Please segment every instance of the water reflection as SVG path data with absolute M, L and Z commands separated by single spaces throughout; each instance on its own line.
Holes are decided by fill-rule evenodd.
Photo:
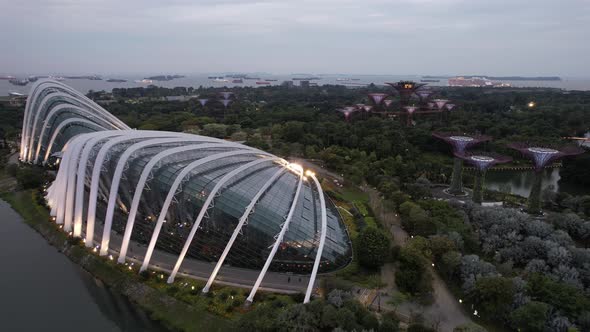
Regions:
M 533 171 L 498 171 L 490 170 L 486 176 L 486 185 L 488 189 L 503 191 L 508 191 L 519 196 L 528 197 L 532 186 L 534 175 Z M 542 187 L 544 189 L 553 185 L 553 189 L 558 192 L 565 192 L 574 195 L 588 194 L 588 189 L 583 186 L 569 183 L 559 183 L 560 178 L 559 169 L 546 169 L 543 174 Z
M 120 295 L 111 291 L 47 243 L 45 239 L 24 223 L 19 215 L 5 202 L 0 200 L 0 259 L 2 263 L 0 278 L 0 331 L 83 331 L 87 332 L 122 331 L 164 331 L 161 327 L 149 320 L 145 313 L 139 310 Z

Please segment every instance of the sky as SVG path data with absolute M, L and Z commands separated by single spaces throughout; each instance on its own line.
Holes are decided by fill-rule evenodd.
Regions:
M 0 0 L 0 73 L 60 74 L 87 74 L 142 73 L 173 74 L 231 72 L 374 74 L 401 75 L 443 74 L 458 75 L 478 74 L 493 75 L 556 75 L 572 77 L 590 77 L 590 0 L 268 0 Z

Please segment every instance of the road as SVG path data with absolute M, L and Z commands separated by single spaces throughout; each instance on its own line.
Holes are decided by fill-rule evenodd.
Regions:
M 296 293 L 305 291 L 309 281 L 309 276 L 297 275 L 288 275 L 283 273 L 271 272 L 267 272 L 259 290 L 263 290 L 281 293 Z M 260 271 L 228 266 L 224 265 L 220 270 L 214 284 L 222 284 L 237 287 L 251 289 L 257 278 Z M 207 281 L 216 263 L 196 260 L 188 257 L 184 259 L 178 274 L 180 276 Z M 164 272 L 169 274 L 172 270 L 176 262 L 178 256 L 159 250 L 154 250 L 151 260 L 150 269 Z M 133 242 L 129 246 L 127 262 L 134 262 L 134 267 L 139 267 L 145 254 L 147 247 Z M 109 251 L 113 256 L 114 260 L 118 258 L 122 241 L 122 236 L 115 232 L 111 232 Z M 97 225 L 95 231 L 94 242 L 98 245 L 101 241 L 103 230 L 101 225 Z

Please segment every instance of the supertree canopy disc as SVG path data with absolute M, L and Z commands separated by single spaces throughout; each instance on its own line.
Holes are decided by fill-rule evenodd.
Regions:
M 542 210 L 541 192 L 542 188 L 542 171 L 547 165 L 556 160 L 569 156 L 579 155 L 586 151 L 576 146 L 567 146 L 557 149 L 559 148 L 544 147 L 531 145 L 524 143 L 512 143 L 507 146 L 518 151 L 532 160 L 535 168 L 535 174 L 532 185 L 527 204 L 527 209 L 529 213 L 539 214 Z
M 535 146 L 524 143 L 513 143 L 508 145 L 511 148 L 517 150 L 532 160 L 536 171 L 539 171 L 552 162 L 561 158 L 581 154 L 585 152 L 583 149 L 573 146 L 567 146 L 559 149 L 547 147 Z
M 384 103 L 386 107 L 389 107 L 393 102 L 393 100 L 389 99 L 387 99 L 382 102 Z
M 432 102 L 428 102 L 427 104 L 428 108 L 432 109 L 433 107 L 434 109 L 435 104 Z
M 420 97 L 421 100 L 426 100 L 433 92 L 429 90 L 423 89 L 419 90 L 415 93 Z
M 379 106 L 388 96 L 387 94 L 381 93 L 372 93 L 368 94 L 369 97 L 376 106 Z
M 201 105 L 202 106 L 204 107 L 208 101 L 208 99 L 198 99 L 198 100 Z
M 356 104 L 355 107 L 356 105 L 357 109 L 361 110 L 365 110 L 364 109 L 365 104 Z
M 414 113 L 417 109 L 418 111 L 418 107 L 414 106 L 405 106 L 404 108 L 410 115 Z
M 374 107 L 369 105 L 365 105 L 364 104 L 363 109 L 366 112 L 370 112 L 373 108 Z
M 225 108 L 229 107 L 228 106 L 231 102 L 231 100 L 227 99 L 222 99 L 221 101 Z
M 223 99 L 229 99 L 233 94 L 233 92 L 227 91 L 223 91 L 219 93 L 222 95 Z
M 450 111 L 455 108 L 456 105 L 451 103 L 447 103 L 446 105 L 445 103 L 445 109 L 446 107 L 447 111 Z
M 467 148 L 483 142 L 491 140 L 491 137 L 483 135 L 470 135 L 449 133 L 437 132 L 433 132 L 433 136 L 446 142 L 452 145 L 455 153 L 463 154 Z
M 439 110 L 443 110 L 442 109 L 449 101 L 450 100 L 442 99 L 434 99 L 433 101 L 436 106 L 437 106 Z
M 506 156 L 485 152 L 464 152 L 463 154 L 455 153 L 455 156 L 462 159 L 471 164 L 478 170 L 483 172 L 496 165 L 502 163 L 506 163 L 512 161 L 512 158 Z

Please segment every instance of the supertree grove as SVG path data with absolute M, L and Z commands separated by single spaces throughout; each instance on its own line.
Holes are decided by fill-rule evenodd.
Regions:
M 432 136 L 444 141 L 452 146 L 454 155 L 463 155 L 467 149 L 483 142 L 491 140 L 491 137 L 482 135 L 470 135 L 451 133 L 433 132 Z M 451 183 L 447 193 L 454 195 L 466 195 L 463 190 L 462 177 L 463 159 L 455 156 Z
M 567 146 L 560 148 L 555 148 L 543 146 L 537 146 L 524 143 L 510 143 L 509 147 L 518 151 L 524 156 L 532 160 L 534 168 L 534 179 L 527 203 L 527 211 L 530 213 L 537 214 L 541 212 L 541 201 L 542 179 L 542 175 L 544 168 L 553 162 L 565 157 L 578 155 L 585 152 L 583 149 L 575 146 Z
M 455 153 L 455 157 L 459 158 L 471 164 L 475 167 L 477 174 L 475 178 L 472 197 L 473 202 L 482 204 L 483 198 L 485 176 L 488 169 L 498 164 L 510 162 L 513 158 L 492 153 L 484 152 L 465 152 L 461 154 Z
M 416 83 L 412 81 L 402 81 L 394 83 L 385 83 L 395 90 L 389 93 L 367 93 L 368 104 L 356 104 L 357 109 L 363 112 L 361 118 L 365 118 L 370 115 L 380 115 L 384 117 L 391 118 L 398 117 L 401 121 L 405 116 L 406 120 L 406 126 L 410 127 L 414 125 L 413 114 L 440 114 L 442 119 L 442 115 L 452 109 L 456 105 L 452 104 L 448 104 L 449 100 L 439 99 L 431 100 L 430 98 L 434 92 L 428 88 L 425 88 L 423 83 Z M 395 96 L 399 96 L 399 99 L 395 105 L 394 100 Z M 348 121 L 353 117 L 344 117 Z

